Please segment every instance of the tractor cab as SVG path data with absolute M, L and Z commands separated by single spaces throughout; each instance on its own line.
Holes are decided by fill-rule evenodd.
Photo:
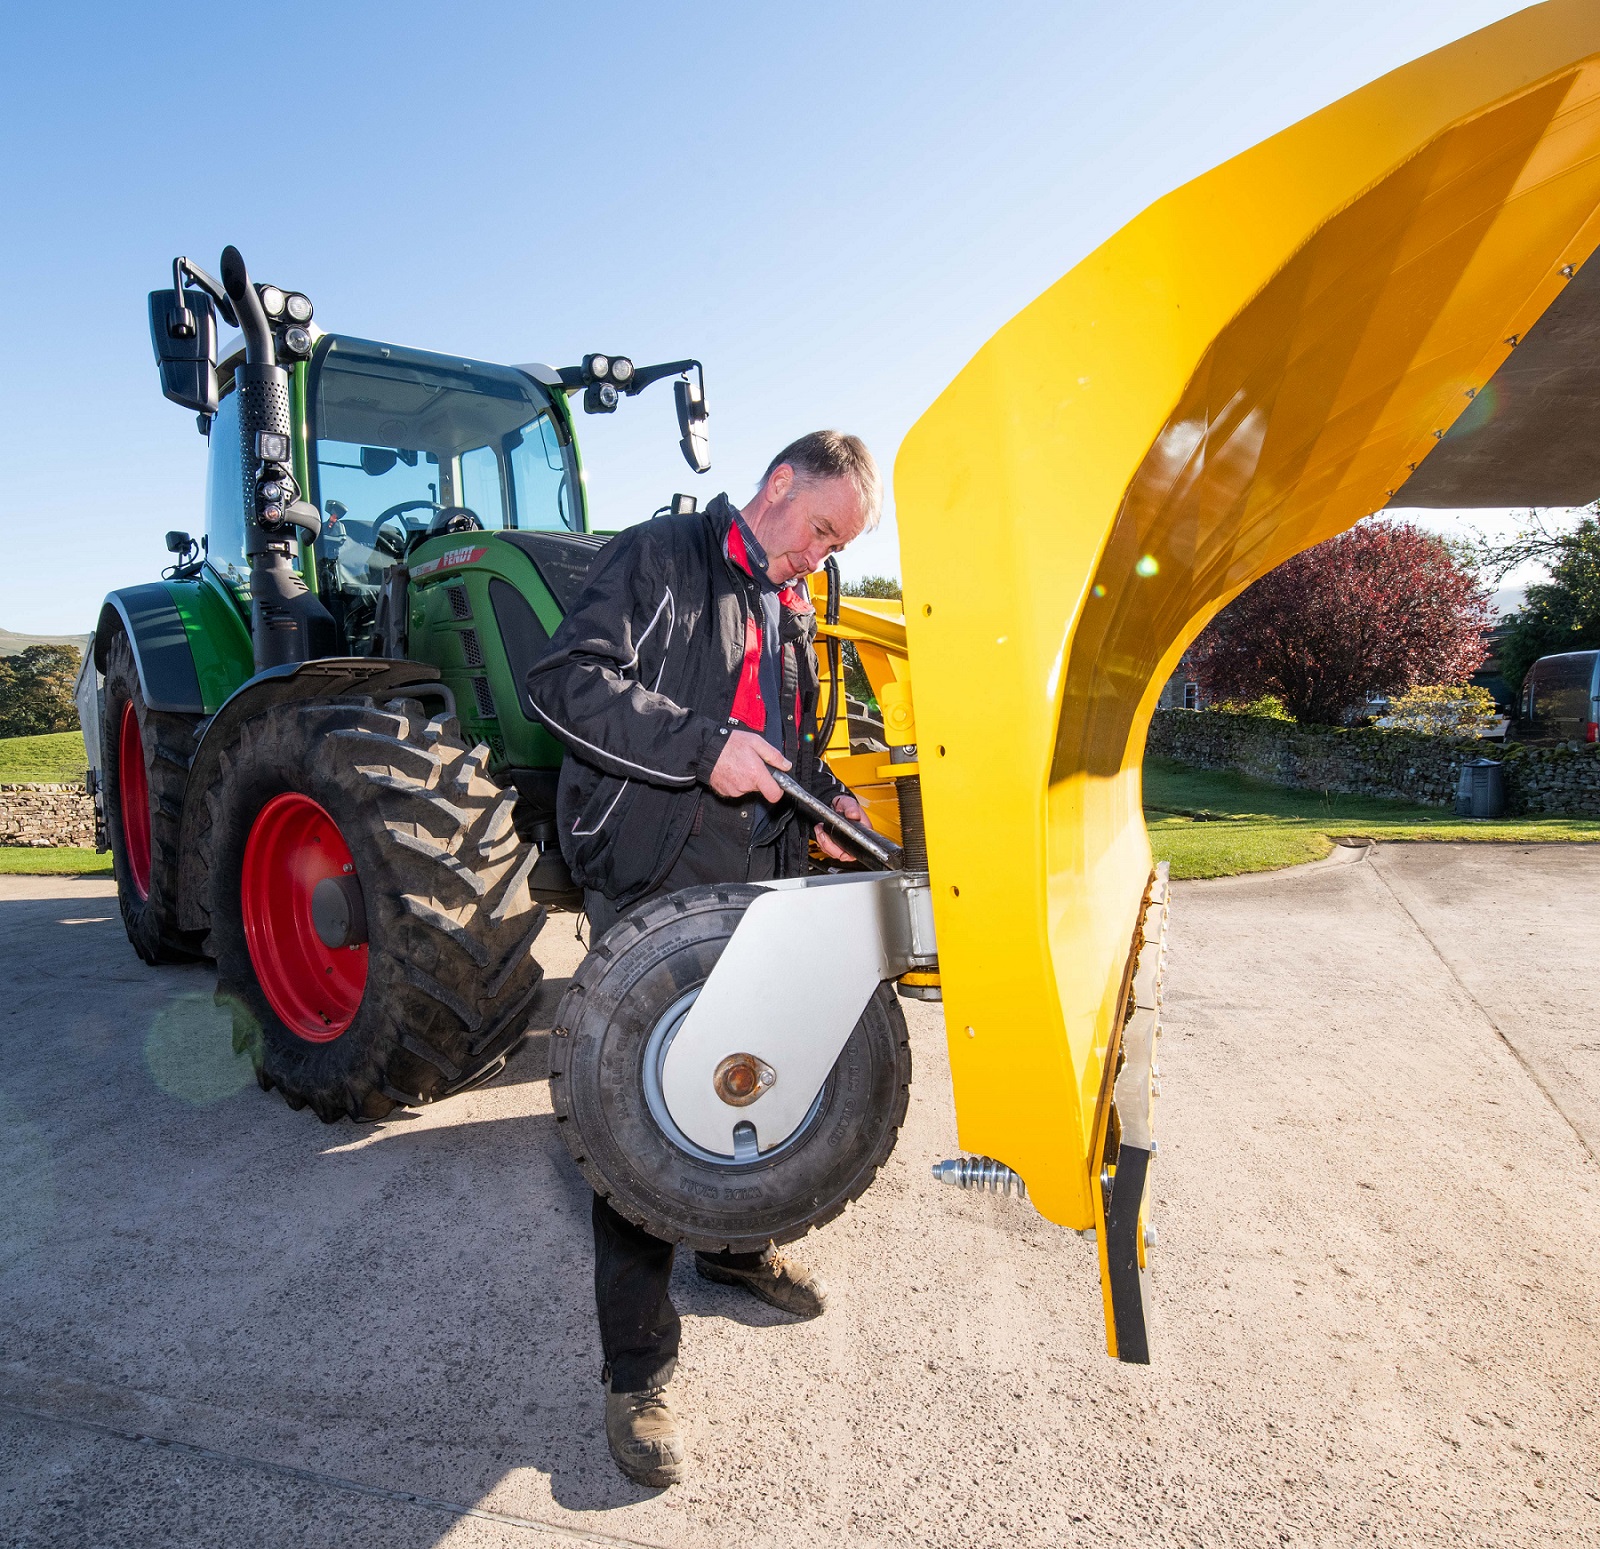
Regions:
M 308 365 L 296 374 L 307 475 L 305 497 L 321 514 L 321 532 L 311 545 L 316 591 L 333 616 L 343 654 L 370 653 L 379 600 L 390 572 L 431 537 L 481 530 L 583 533 L 586 526 L 583 488 L 570 417 L 557 374 L 539 366 L 525 370 L 330 334 L 317 341 Z M 210 437 L 206 557 L 242 596 L 249 586 L 238 400 L 225 354 L 219 374 L 225 379 Z

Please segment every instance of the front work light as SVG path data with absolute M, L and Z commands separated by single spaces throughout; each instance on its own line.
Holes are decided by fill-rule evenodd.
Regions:
M 634 373 L 634 366 L 632 361 L 625 357 L 614 357 L 610 363 L 610 379 L 619 386 L 625 386 L 632 380 Z
M 583 368 L 585 375 L 593 382 L 605 381 L 611 369 L 611 360 L 603 354 L 591 354 L 584 357 Z
M 309 322 L 313 315 L 313 305 L 308 297 L 300 293 L 289 293 L 285 301 L 285 310 L 290 320 L 300 325 Z
M 272 285 L 262 285 L 259 289 L 259 297 L 264 311 L 269 317 L 276 318 L 282 315 L 286 300 L 284 291 Z

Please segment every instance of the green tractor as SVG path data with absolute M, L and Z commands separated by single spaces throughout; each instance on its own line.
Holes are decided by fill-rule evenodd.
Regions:
M 596 353 L 574 368 L 508 367 L 320 332 L 307 296 L 251 281 L 237 249 L 224 250 L 220 282 L 184 258 L 175 259 L 172 287 L 149 296 L 151 332 L 166 397 L 196 412 L 210 450 L 203 537 L 167 533 L 174 562 L 160 580 L 112 592 L 99 615 L 77 694 L 103 848 L 109 845 L 128 939 L 147 963 L 208 958 L 262 1086 L 329 1121 L 379 1119 L 396 1107 L 429 1102 L 492 1077 L 523 1036 L 542 973 L 533 948 L 548 908 L 578 902 L 555 838 L 555 795 L 562 748 L 531 712 L 525 681 L 606 539 L 591 533 L 569 397 L 602 414 L 655 382 L 673 377 L 684 454 L 697 473 L 710 467 L 702 369 L 692 359 L 645 367 Z M 218 317 L 241 336 L 218 351 Z

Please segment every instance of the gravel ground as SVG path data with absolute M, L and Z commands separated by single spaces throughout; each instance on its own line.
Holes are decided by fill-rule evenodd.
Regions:
M 1600 922 L 1600 860 L 1587 847 L 1394 845 L 1292 872 L 1176 886 L 1163 1059 L 1155 1365 L 1126 1369 L 1104 1359 L 1093 1251 L 1018 1203 L 937 1188 L 927 1164 L 956 1150 L 939 1008 L 909 1005 L 918 1075 L 899 1150 L 867 1198 L 803 1248 L 833 1288 L 828 1316 L 799 1325 L 678 1269 L 686 1348 L 676 1395 L 694 1448 L 690 1482 L 668 1493 L 634 1489 L 611 1470 L 601 1430 L 585 1191 L 552 1127 L 541 1034 L 491 1087 L 382 1127 L 325 1126 L 263 1094 L 228 1052 L 201 968 L 145 970 L 127 947 L 107 883 L 0 878 L 0 1054 L 0 1542 L 13 1546 L 372 1546 L 1057 1544 L 1599 1545 L 1600 1051 L 1587 982 Z M 546 929 L 543 955 L 557 982 L 579 956 L 569 916 Z

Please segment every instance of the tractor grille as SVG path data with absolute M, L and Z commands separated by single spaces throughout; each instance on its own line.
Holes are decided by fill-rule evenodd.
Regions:
M 472 617 L 471 605 L 466 588 L 460 584 L 447 588 L 452 617 L 457 620 L 466 620 Z
M 473 677 L 472 682 L 479 718 L 493 720 L 496 716 L 496 709 L 492 693 L 486 679 L 481 677 Z
M 461 641 L 466 665 L 473 668 L 480 668 L 484 666 L 484 657 L 478 632 L 474 629 L 469 628 L 461 632 Z

